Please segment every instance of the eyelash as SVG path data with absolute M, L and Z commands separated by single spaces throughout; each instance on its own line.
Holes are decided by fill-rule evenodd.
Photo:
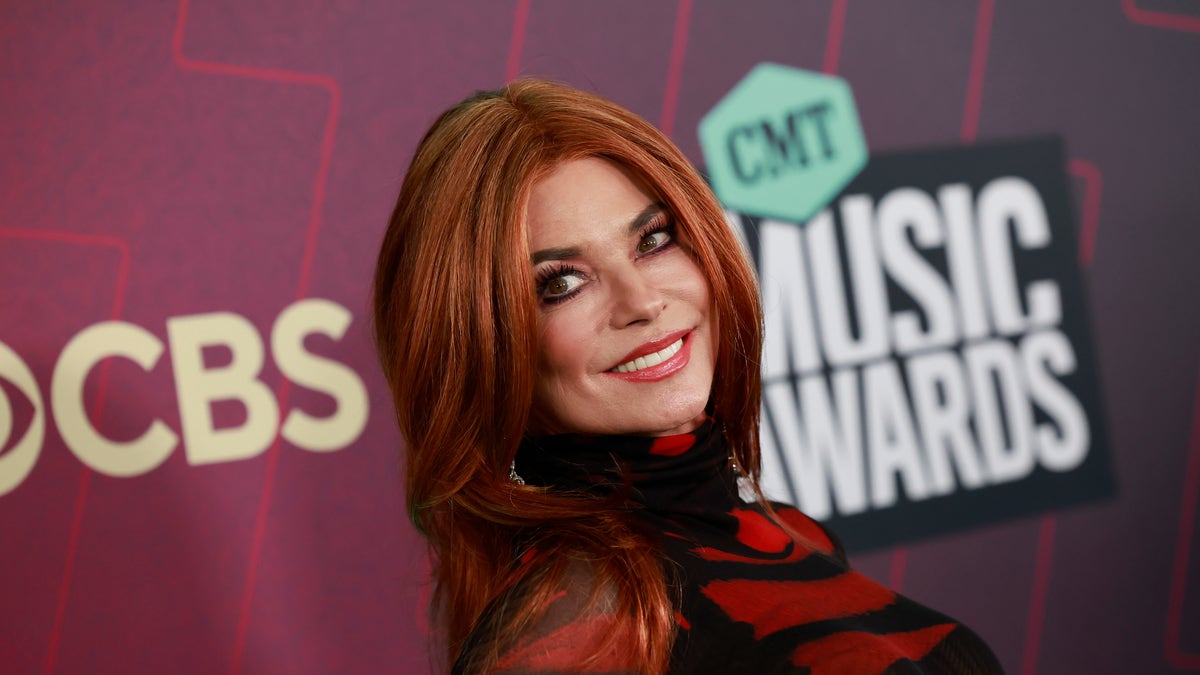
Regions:
M 587 277 L 581 271 L 568 263 L 558 263 L 553 266 L 544 268 L 536 274 L 537 291 L 541 302 L 550 305 L 556 304 L 574 297 L 578 291 L 572 291 L 558 296 L 547 296 L 545 292 L 552 281 L 563 276 L 576 276 Z M 652 235 L 663 233 L 669 235 L 667 241 L 648 252 L 639 254 L 639 258 L 656 255 L 676 245 L 674 221 L 663 215 L 658 215 L 639 230 L 637 237 L 637 245 Z
M 659 214 L 653 218 L 650 222 L 646 223 L 639 232 L 637 239 L 639 244 L 649 236 L 661 233 L 665 233 L 669 237 L 667 241 L 654 249 L 641 255 L 644 256 L 654 255 L 674 245 L 676 240 L 674 220 L 669 218 L 663 214 Z
M 538 272 L 537 277 L 537 289 L 540 300 L 546 304 L 556 304 L 575 295 L 575 291 L 560 295 L 549 296 L 545 294 L 550 282 L 560 277 L 573 275 L 583 276 L 577 268 L 569 264 L 563 263 L 557 263 Z

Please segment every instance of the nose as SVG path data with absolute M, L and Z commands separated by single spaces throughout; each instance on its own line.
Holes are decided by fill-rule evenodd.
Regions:
M 610 277 L 611 309 L 610 321 L 613 327 L 620 328 L 639 323 L 648 323 L 654 321 L 666 306 L 666 298 L 660 288 L 635 265 L 631 266 Z

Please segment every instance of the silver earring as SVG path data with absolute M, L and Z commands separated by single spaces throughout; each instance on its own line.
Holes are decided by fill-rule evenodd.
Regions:
M 749 503 L 753 503 L 757 501 L 757 494 L 754 489 L 752 481 L 747 475 L 743 473 L 732 453 L 728 459 L 728 465 L 735 477 L 739 495 L 743 502 Z
M 514 483 L 518 485 L 525 485 L 525 482 L 523 478 L 517 474 L 515 467 L 515 459 L 510 466 L 509 479 Z

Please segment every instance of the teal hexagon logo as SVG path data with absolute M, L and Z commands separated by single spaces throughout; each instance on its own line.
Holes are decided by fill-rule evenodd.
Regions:
M 841 78 L 770 63 L 761 63 L 753 68 L 699 123 L 699 139 L 714 191 L 726 206 L 737 211 L 795 222 L 804 222 L 828 203 L 866 166 L 868 152 L 850 86 Z

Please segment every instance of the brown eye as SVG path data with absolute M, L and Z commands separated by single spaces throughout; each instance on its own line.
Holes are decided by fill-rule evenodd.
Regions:
M 670 241 L 670 236 L 666 230 L 649 234 L 642 238 L 637 247 L 638 254 L 645 254 L 650 253 L 660 248 Z
M 538 293 L 544 303 L 553 303 L 573 297 L 575 293 L 586 282 L 586 275 L 578 270 L 571 267 L 561 267 L 548 270 L 539 275 Z

